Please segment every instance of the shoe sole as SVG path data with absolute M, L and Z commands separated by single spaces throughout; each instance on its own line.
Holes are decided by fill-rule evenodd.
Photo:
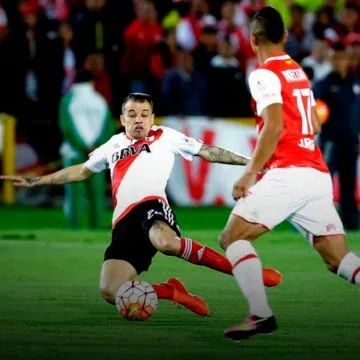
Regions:
M 265 331 L 253 330 L 245 331 L 233 332 L 225 334 L 223 335 L 228 339 L 233 341 L 237 341 L 246 340 L 256 335 L 271 335 L 278 329 L 276 328 L 272 329 L 274 330 Z

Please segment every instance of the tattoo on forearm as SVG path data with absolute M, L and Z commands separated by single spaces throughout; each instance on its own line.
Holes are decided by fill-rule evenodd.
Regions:
M 69 180 L 69 174 L 67 173 L 63 174 L 55 175 L 51 178 L 51 184 L 64 184 L 68 182 Z
M 200 153 L 205 159 L 211 162 L 238 165 L 245 165 L 247 164 L 249 160 L 245 157 L 234 153 L 216 146 L 211 146 L 203 145 L 202 149 Z
M 30 185 L 32 185 L 36 183 L 40 180 L 40 177 L 28 176 L 23 178 L 25 179 L 25 181 Z

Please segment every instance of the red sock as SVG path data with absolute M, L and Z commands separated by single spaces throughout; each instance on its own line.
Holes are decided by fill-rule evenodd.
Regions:
M 166 299 L 171 300 L 173 299 L 174 291 L 174 287 L 168 284 L 153 284 L 152 286 L 156 292 L 158 299 Z
M 214 250 L 210 248 L 196 242 L 191 239 L 187 238 L 181 238 L 181 247 L 180 252 L 178 256 L 191 263 L 199 265 L 202 265 L 221 272 L 232 275 L 232 267 L 230 263 L 227 258 Z

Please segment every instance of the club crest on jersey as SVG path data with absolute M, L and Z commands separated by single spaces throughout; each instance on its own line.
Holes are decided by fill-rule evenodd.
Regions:
M 140 146 L 136 147 L 134 146 L 130 146 L 126 148 L 125 148 L 120 151 L 113 153 L 112 157 L 112 161 L 113 163 L 117 161 L 122 160 L 130 156 L 138 155 L 139 154 L 143 152 L 151 153 L 150 147 L 149 144 L 145 143 Z

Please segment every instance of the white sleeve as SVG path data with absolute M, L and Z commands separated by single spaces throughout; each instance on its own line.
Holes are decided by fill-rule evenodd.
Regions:
M 253 98 L 256 102 L 257 109 L 257 114 L 260 116 L 263 110 L 270 105 L 278 103 L 282 104 L 283 102 L 281 91 L 281 83 L 277 75 L 273 72 L 269 70 L 265 69 L 257 69 L 250 74 L 249 79 L 249 87 Z
M 91 171 L 95 173 L 97 173 L 105 170 L 109 168 L 109 165 L 107 159 L 107 155 L 106 148 L 107 144 L 105 143 L 96 149 L 91 153 L 89 155 L 89 159 L 85 162 L 85 166 Z
M 189 137 L 182 133 L 170 128 L 166 128 L 166 132 L 170 142 L 173 150 L 175 154 L 181 155 L 185 159 L 191 161 L 194 155 L 198 154 L 203 144 L 201 141 L 191 137 Z

